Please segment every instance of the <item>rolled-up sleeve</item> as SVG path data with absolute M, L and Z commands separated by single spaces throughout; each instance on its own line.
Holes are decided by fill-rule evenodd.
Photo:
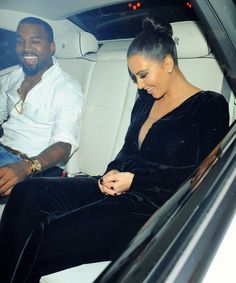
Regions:
M 50 144 L 53 144 L 59 142 L 63 142 L 71 144 L 71 155 L 78 147 L 77 139 L 80 125 L 80 120 L 84 103 L 84 97 L 81 88 L 80 84 L 78 82 L 74 82 L 63 86 L 58 92 L 55 106 L 55 112 L 53 129 Z

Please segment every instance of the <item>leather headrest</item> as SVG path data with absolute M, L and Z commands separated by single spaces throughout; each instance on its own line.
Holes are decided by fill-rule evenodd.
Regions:
M 96 38 L 91 34 L 87 32 L 82 32 L 72 31 L 74 32 L 69 32 L 65 34 L 58 35 L 56 39 L 55 38 L 56 50 L 55 57 L 60 58 L 78 58 L 83 56 L 86 54 L 91 52 L 96 53 L 98 50 L 98 42 Z
M 208 44 L 204 35 L 202 31 L 197 22 L 191 21 L 187 21 L 183 22 L 177 22 L 170 24 L 172 25 L 173 33 L 173 39 L 175 40 L 177 49 L 178 58 L 194 58 L 198 57 L 207 56 L 210 52 Z

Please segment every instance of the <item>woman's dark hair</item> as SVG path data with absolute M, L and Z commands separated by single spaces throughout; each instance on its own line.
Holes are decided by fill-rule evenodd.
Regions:
M 46 32 L 48 36 L 48 40 L 50 43 L 54 41 L 53 31 L 51 26 L 46 22 L 38 18 L 32 17 L 27 17 L 25 18 L 24 18 L 19 22 L 18 26 L 19 28 L 19 25 L 24 24 L 28 24 L 39 25 L 43 27 Z
M 148 58 L 154 59 L 160 62 L 168 55 L 172 56 L 175 65 L 178 65 L 177 56 L 176 46 L 174 41 L 172 37 L 173 33 L 172 28 L 170 24 L 154 16 L 145 18 L 142 25 L 142 32 L 136 36 L 129 47 L 127 54 L 127 59 L 134 55 L 140 54 Z

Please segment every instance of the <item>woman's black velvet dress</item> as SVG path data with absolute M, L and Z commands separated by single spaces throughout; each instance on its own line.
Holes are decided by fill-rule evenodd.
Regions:
M 12 282 L 38 282 L 37 278 L 43 275 L 84 263 L 105 260 L 111 260 L 118 256 L 149 217 L 173 195 L 183 181 L 187 179 L 201 162 L 220 141 L 227 132 L 229 123 L 228 106 L 223 96 L 209 91 L 201 91 L 188 99 L 175 109 L 153 124 L 139 149 L 138 138 L 140 129 L 147 118 L 154 102 L 153 98 L 149 95 L 143 94 L 137 99 L 131 115 L 131 123 L 127 133 L 124 145 L 116 159 L 109 164 L 107 170 L 116 169 L 120 171 L 134 173 L 134 179 L 128 192 L 118 196 L 106 196 L 100 192 L 97 183 L 99 177 L 57 178 L 49 178 L 29 179 L 15 186 L 10 196 L 2 217 L 0 237 L 0 247 L 2 263 L 0 267 L 1 283 Z

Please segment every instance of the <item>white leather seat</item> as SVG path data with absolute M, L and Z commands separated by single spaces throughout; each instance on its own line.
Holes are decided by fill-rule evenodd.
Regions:
M 81 130 L 78 138 L 79 144 L 79 149 L 71 158 L 66 167 L 67 172 L 72 175 L 81 172 L 86 174 L 95 175 L 102 174 L 106 168 L 107 164 L 114 158 L 122 146 L 130 118 L 130 113 L 136 97 L 136 86 L 130 79 L 127 69 L 126 53 L 131 40 L 122 40 L 118 41 L 105 41 L 95 54 L 88 54 L 78 59 L 74 59 L 66 63 L 67 59 L 59 59 L 62 66 L 80 81 L 85 92 L 86 100 L 84 111 L 81 121 Z M 173 23 L 174 39 L 176 42 L 179 61 L 179 65 L 184 74 L 189 81 L 203 89 L 210 89 L 221 93 L 223 78 L 223 74 L 220 67 L 211 52 L 204 35 L 196 22 L 189 21 Z M 233 94 L 230 103 L 231 121 L 235 112 Z
M 99 262 L 91 264 L 86 264 L 76 267 L 67 269 L 63 271 L 54 273 L 46 276 L 43 276 L 40 281 L 40 283 L 92 283 L 103 270 L 108 266 L 110 262 L 108 261 L 104 261 L 106 262 Z

